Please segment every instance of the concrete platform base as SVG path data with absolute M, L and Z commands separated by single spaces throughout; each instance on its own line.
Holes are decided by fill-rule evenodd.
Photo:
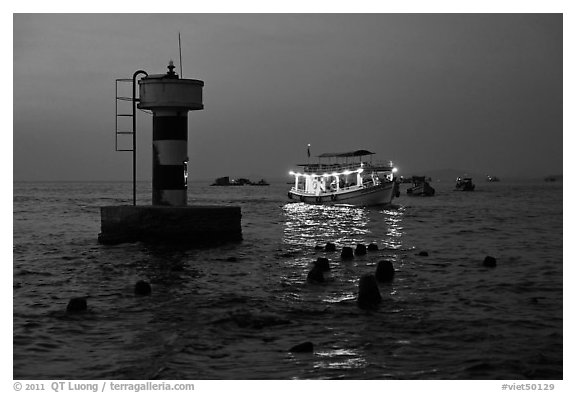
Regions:
M 241 219 L 241 207 L 229 206 L 185 206 L 179 207 L 157 206 L 107 206 L 101 208 L 101 232 L 98 236 L 98 241 L 103 244 L 115 244 L 140 241 L 158 244 L 174 244 L 196 246 L 210 246 L 226 242 L 242 240 Z

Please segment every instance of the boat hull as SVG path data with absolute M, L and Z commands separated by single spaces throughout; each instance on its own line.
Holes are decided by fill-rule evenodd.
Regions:
M 309 204 L 326 205 L 346 204 L 358 206 L 384 205 L 391 204 L 392 200 L 398 193 L 398 188 L 395 182 L 390 182 L 375 186 L 367 187 L 362 187 L 351 190 L 347 190 L 335 192 L 324 192 L 317 195 L 303 192 L 293 189 L 288 192 L 288 198 L 295 202 L 301 202 Z
M 465 179 L 458 178 L 456 183 L 455 190 L 456 191 L 474 191 L 475 187 L 473 183 L 471 178 L 463 178 Z
M 475 185 L 473 184 L 466 184 L 464 185 L 456 185 L 455 191 L 474 191 L 475 187 Z
M 407 189 L 407 195 L 412 196 L 434 196 L 436 190 L 427 184 L 420 184 Z

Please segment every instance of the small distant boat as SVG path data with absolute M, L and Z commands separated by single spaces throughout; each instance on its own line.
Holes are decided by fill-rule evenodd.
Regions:
M 489 182 L 498 182 L 501 180 L 497 177 L 488 175 L 486 179 Z
M 241 178 L 237 179 L 232 179 L 231 181 L 232 185 L 239 186 L 250 185 L 251 183 L 252 182 L 248 179 L 244 178 Z
M 229 186 L 231 185 L 230 180 L 231 179 L 227 176 L 225 177 L 223 177 L 217 178 L 211 186 Z
M 463 178 L 459 177 L 456 180 L 455 192 L 456 191 L 474 191 L 475 187 L 475 186 L 472 181 L 472 178 L 467 177 Z
M 216 179 L 215 182 L 210 186 L 241 186 L 248 185 L 252 184 L 250 180 L 243 178 L 235 179 L 231 179 L 227 176 L 225 177 L 221 177 Z
M 407 189 L 407 194 L 411 196 L 433 196 L 435 193 L 435 188 L 431 187 L 424 176 L 412 176 L 412 187 Z
M 250 185 L 255 186 L 269 186 L 269 183 L 267 182 L 263 179 L 259 180 L 258 182 L 254 183 L 250 183 Z
M 299 172 L 290 171 L 290 175 L 295 177 L 294 185 L 288 193 L 288 198 L 294 201 L 312 204 L 347 204 L 359 206 L 382 205 L 390 204 L 393 198 L 399 196 L 399 184 L 394 176 L 397 171 L 392 162 L 374 163 L 362 160 L 362 157 L 376 154 L 366 150 L 357 150 L 343 153 L 325 153 L 318 156 L 318 163 L 299 164 L 303 169 Z

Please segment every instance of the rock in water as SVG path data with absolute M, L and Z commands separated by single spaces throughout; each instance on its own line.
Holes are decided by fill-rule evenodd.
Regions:
M 385 282 L 392 281 L 394 277 L 395 271 L 392 262 L 387 260 L 383 260 L 378 262 L 375 276 L 377 280 L 381 282 Z
M 368 245 L 368 251 L 378 251 L 378 249 L 379 249 L 377 244 L 373 243 L 372 243 Z
M 292 347 L 289 351 L 290 352 L 296 353 L 313 352 L 314 347 L 312 342 L 305 342 L 300 344 L 299 344 Z
M 319 283 L 324 282 L 324 278 L 322 270 L 318 266 L 314 266 L 310 271 L 307 276 L 307 281 L 311 283 Z
M 320 269 L 322 271 L 329 271 L 330 269 L 329 261 L 327 258 L 323 257 L 319 257 L 314 263 L 314 267 L 316 267 Z
M 333 252 L 336 251 L 336 247 L 334 243 L 328 242 L 327 242 L 325 246 L 325 251 L 329 252 Z
M 355 255 L 365 255 L 366 253 L 366 246 L 363 244 L 357 244 L 356 248 L 354 252 Z
M 341 258 L 344 259 L 350 259 L 354 258 L 354 253 L 352 248 L 350 247 L 343 247 L 341 253 Z
M 371 274 L 366 274 L 361 277 L 359 284 L 358 301 L 358 305 L 360 308 L 369 310 L 374 309 L 381 303 L 382 299 L 380 294 L 375 276 Z
M 77 297 L 79 298 L 74 298 L 70 299 L 69 303 L 68 303 L 66 311 L 70 313 L 76 313 L 83 312 L 87 310 L 87 303 L 86 298 L 82 297 Z
M 416 255 L 421 256 L 429 256 L 428 252 L 426 251 L 421 251 Z
M 141 280 L 135 284 L 134 291 L 135 295 L 142 296 L 146 296 L 151 294 L 151 287 L 149 283 L 145 281 Z
M 490 256 L 486 256 L 483 262 L 483 265 L 487 267 L 496 267 L 496 260 L 494 257 Z

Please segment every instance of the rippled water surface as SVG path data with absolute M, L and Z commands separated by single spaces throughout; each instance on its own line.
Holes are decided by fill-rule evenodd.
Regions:
M 435 183 L 436 197 L 427 198 L 400 196 L 390 208 L 321 207 L 288 202 L 285 197 L 289 184 L 274 184 L 269 187 L 211 187 L 203 183 L 190 185 L 189 204 L 219 203 L 241 206 L 244 241 L 216 248 L 191 250 L 133 244 L 106 246 L 97 244 L 100 222 L 99 206 L 131 203 L 131 183 L 14 183 L 13 317 L 14 378 L 19 379 L 431 379 L 562 379 L 562 183 L 477 183 L 477 192 L 452 192 L 452 184 Z M 364 311 L 356 303 L 360 275 L 373 272 L 381 259 L 393 262 L 396 272 L 393 282 L 378 284 L 384 301 L 377 310 Z M 315 259 L 328 256 L 332 268 L 321 284 L 308 283 L 306 277 Z M 341 247 L 377 243 L 380 249 L 349 260 L 340 260 Z M 66 314 L 69 298 L 87 296 L 88 313 Z M 133 288 L 138 279 L 151 282 L 152 296 L 135 297 Z M 314 353 L 289 353 L 290 347 L 308 341 L 314 344 Z M 141 204 L 150 204 L 150 187 L 140 184 Z M 483 267 L 482 262 L 487 254 L 498 259 L 496 268 Z M 315 246 L 335 242 L 338 252 L 327 252 Z

